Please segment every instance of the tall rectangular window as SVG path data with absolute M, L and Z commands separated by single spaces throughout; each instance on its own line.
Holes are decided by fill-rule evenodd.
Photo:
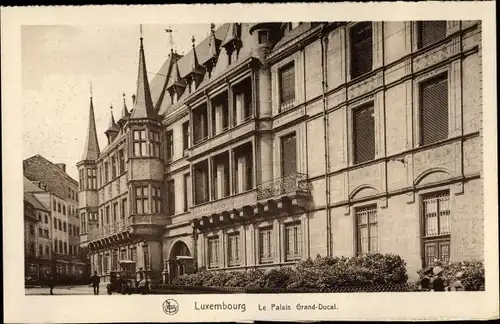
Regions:
M 280 93 L 279 91 L 280 99 L 279 97 L 280 106 L 280 110 L 283 111 L 288 109 L 292 107 L 295 99 L 295 67 L 293 62 L 279 69 L 279 85 Z
M 121 202 L 121 210 L 120 208 L 121 214 L 121 218 L 123 221 L 126 217 L 127 213 L 127 199 L 122 199 Z
M 173 179 L 167 181 L 167 202 L 168 206 L 167 211 L 167 215 L 171 216 L 175 214 L 175 184 Z
M 135 189 L 135 210 L 137 214 L 145 214 L 149 213 L 148 185 L 137 185 Z
M 301 225 L 300 221 L 288 224 L 286 224 L 284 229 L 285 231 L 285 240 L 284 244 L 285 248 L 285 261 L 291 261 L 301 259 L 301 252 L 302 238 Z
M 353 26 L 350 30 L 351 54 L 350 62 L 351 68 L 351 80 L 366 73 L 372 71 L 373 55 L 372 28 L 372 22 L 360 22 Z
M 450 222 L 451 218 L 450 205 L 450 195 L 448 190 L 440 192 L 424 195 L 422 199 L 423 231 L 424 263 L 425 266 L 431 265 L 436 258 L 444 262 L 448 262 L 450 259 Z
M 84 171 L 85 170 L 81 169 L 79 171 L 79 186 L 80 190 L 84 190 L 85 181 L 84 176 Z
M 104 162 L 104 183 L 106 184 L 109 180 L 109 164 L 108 162 Z
M 113 222 L 116 222 L 118 219 L 118 202 L 114 202 L 116 203 L 113 203 Z
M 87 180 L 88 182 L 87 189 L 93 190 L 97 189 L 97 174 L 96 168 L 88 168 L 87 171 Z
M 356 109 L 353 112 L 353 131 L 354 149 L 353 147 L 354 155 L 354 162 L 355 164 L 373 160 L 375 157 L 375 131 L 374 110 L 373 103 Z
M 119 170 L 120 174 L 124 172 L 125 172 L 125 162 L 124 149 L 120 149 L 118 152 L 119 162 Z
M 162 212 L 161 203 L 161 190 L 159 185 L 153 184 L 152 187 L 152 195 L 151 193 L 152 199 L 152 206 L 151 204 L 153 214 L 159 214 Z
M 297 162 L 296 141 L 296 137 L 295 133 L 293 133 L 288 135 L 281 138 L 281 170 L 282 176 L 286 176 L 297 172 Z
M 357 229 L 357 251 L 358 255 L 368 253 L 374 253 L 378 252 L 378 233 L 377 210 L 377 205 L 371 205 L 363 207 L 356 208 L 355 212 Z
M 104 257 L 103 266 L 104 270 L 104 274 L 105 272 L 107 275 L 108 271 L 109 258 L 109 254 L 105 254 Z
M 158 132 L 156 131 L 151 130 L 149 131 L 150 143 L 150 148 L 151 156 L 154 157 L 159 158 L 160 156 L 160 136 Z
M 111 165 L 112 175 L 112 179 L 114 179 L 117 175 L 117 167 L 116 158 L 117 157 L 113 156 L 111 158 Z
M 187 212 L 190 206 L 189 205 L 189 196 L 191 193 L 190 186 L 191 188 L 191 181 L 190 174 L 184 174 L 183 180 L 184 184 L 184 195 L 183 199 L 184 203 L 183 202 L 184 208 L 184 212 Z
M 448 81 L 447 74 L 444 74 L 420 84 L 420 139 L 421 145 L 431 144 L 448 138 Z
M 130 258 L 132 261 L 136 261 L 137 263 L 137 247 L 133 246 L 132 248 L 131 246 L 129 250 L 130 254 Z
M 186 151 L 189 147 L 189 142 L 190 138 L 189 137 L 189 121 L 182 123 L 183 141 L 183 150 Z
M 116 250 L 112 250 L 111 263 L 111 270 L 118 270 L 118 254 Z
M 235 233 L 228 234 L 227 239 L 227 244 L 228 262 L 229 266 L 236 266 L 240 264 L 240 257 L 239 248 L 240 244 L 239 241 L 240 237 L 239 232 L 235 232 Z
M 85 212 L 82 212 L 80 215 L 80 221 L 82 232 L 82 234 L 85 233 Z
M 106 212 L 106 224 L 109 224 L 111 220 L 111 217 L 110 206 L 106 206 L 105 210 Z
M 134 142 L 133 149 L 133 153 L 135 157 L 147 156 L 146 147 L 146 142 L 147 140 L 146 135 L 146 131 L 144 130 L 134 130 L 133 133 L 133 144 Z
M 208 118 L 207 105 L 205 104 L 193 110 L 193 124 L 194 122 L 193 129 L 193 143 L 196 144 L 204 140 L 208 137 Z
M 269 263 L 273 262 L 273 256 L 272 233 L 272 226 L 268 226 L 270 227 L 266 227 L 260 228 L 258 233 L 259 237 L 259 262 L 262 263 Z
M 120 260 L 126 260 L 127 258 L 127 251 L 126 249 L 122 249 L 121 251 L 120 249 Z
M 446 37 L 446 33 L 447 25 L 446 21 L 422 21 L 417 23 L 418 35 L 418 48 L 422 48 L 439 41 Z
M 144 245 L 143 248 L 144 265 L 144 269 L 147 270 L 151 269 L 150 268 L 150 264 L 149 247 L 146 245 Z
M 56 211 L 56 202 L 54 199 L 52 204 L 53 208 L 53 211 Z M 79 170 L 82 171 L 84 170 Z
M 170 130 L 166 132 L 166 159 L 167 161 L 171 161 L 173 159 L 174 153 L 174 145 L 173 134 L 173 130 Z
M 214 268 L 219 267 L 219 238 L 218 236 L 208 237 L 208 264 L 209 268 Z

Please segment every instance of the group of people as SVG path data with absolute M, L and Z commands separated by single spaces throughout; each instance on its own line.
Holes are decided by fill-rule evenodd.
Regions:
M 464 274 L 463 272 L 458 272 L 455 276 L 455 281 L 450 283 L 446 282 L 446 281 L 443 277 L 443 273 L 444 269 L 439 266 L 429 267 L 424 271 L 424 275 L 420 282 L 420 286 L 422 291 L 465 291 L 462 281 Z

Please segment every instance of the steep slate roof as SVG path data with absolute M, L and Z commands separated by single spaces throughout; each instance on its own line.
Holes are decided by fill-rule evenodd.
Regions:
M 136 98 L 132 113 L 130 118 L 133 119 L 150 118 L 154 118 L 156 115 L 154 108 L 147 75 L 147 71 L 143 43 L 143 39 L 141 36 L 140 41 L 139 59 L 138 74 L 138 78 L 137 85 Z
M 274 47 L 273 50 L 275 50 L 285 45 L 289 42 L 294 39 L 301 34 L 312 28 L 312 24 L 309 22 L 305 22 L 291 30 L 278 41 Z M 283 28 L 285 25 L 284 23 Z
M 25 200 L 31 204 L 36 209 L 41 210 L 47 212 L 49 212 L 49 210 L 32 194 L 28 192 L 24 192 L 24 200 Z
M 23 176 L 23 188 L 24 192 L 43 192 L 46 191 L 37 186 L 27 178 Z
M 189 95 L 186 90 L 180 97 L 178 103 L 172 105 L 169 99 L 165 100 L 165 96 L 169 94 L 164 90 L 174 83 L 173 76 L 173 70 L 174 62 L 177 61 L 179 76 L 182 78 L 186 77 L 192 70 L 192 63 L 194 60 L 194 50 L 196 53 L 196 58 L 201 65 L 205 63 L 211 58 L 213 57 L 214 47 L 210 47 L 210 43 L 216 43 L 216 46 L 220 46 L 221 40 L 225 38 L 227 32 L 230 24 L 225 23 L 215 31 L 215 41 L 211 35 L 208 36 L 193 49 L 183 56 L 176 53 L 173 54 L 177 56 L 177 60 L 173 60 L 171 54 L 167 59 L 156 76 L 153 78 L 151 91 L 154 99 L 155 97 L 155 107 L 159 114 L 163 115 L 178 108 L 183 105 L 180 102 Z M 206 74 L 204 78 L 208 78 Z
M 95 122 L 93 102 L 92 97 L 90 97 L 89 119 L 89 123 L 87 135 L 83 153 L 82 160 L 96 160 L 99 156 L 100 152 L 97 137 L 96 126 Z
M 111 114 L 109 124 L 108 123 L 108 128 L 106 132 L 118 132 L 121 130 L 115 121 L 112 110 L 111 109 Z

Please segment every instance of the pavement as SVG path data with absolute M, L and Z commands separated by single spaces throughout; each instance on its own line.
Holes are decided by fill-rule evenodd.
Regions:
M 55 286 L 53 290 L 53 295 L 93 295 L 93 287 L 89 287 L 89 285 L 80 285 L 76 286 Z M 50 295 L 50 288 L 47 286 L 43 286 L 41 287 L 25 288 L 25 295 Z M 99 295 L 107 295 L 106 288 L 106 283 L 101 283 L 99 290 Z

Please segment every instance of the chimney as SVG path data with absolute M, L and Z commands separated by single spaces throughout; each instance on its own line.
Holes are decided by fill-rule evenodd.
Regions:
M 66 172 L 66 164 L 64 163 L 57 163 L 56 165 L 65 172 Z

